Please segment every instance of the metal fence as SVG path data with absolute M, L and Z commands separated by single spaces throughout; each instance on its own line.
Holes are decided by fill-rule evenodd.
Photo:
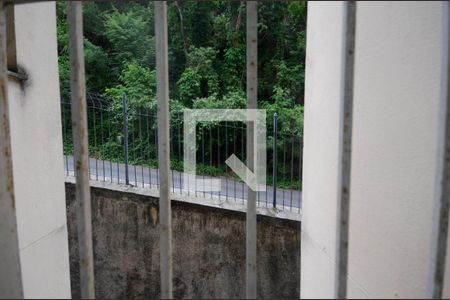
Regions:
M 140 106 L 123 95 L 122 99 L 110 99 L 88 92 L 87 98 L 89 149 L 89 175 L 92 180 L 113 182 L 155 189 L 159 189 L 158 158 L 158 141 L 156 111 L 152 108 Z M 219 122 L 211 123 L 205 122 L 197 125 L 197 152 L 197 176 L 204 178 L 221 178 L 222 187 L 220 192 L 209 192 L 199 191 L 194 193 L 183 190 L 183 113 L 172 113 L 170 121 L 170 136 L 172 193 L 177 194 L 245 203 L 247 198 L 247 189 L 245 183 L 238 178 L 224 162 L 233 153 L 245 163 L 246 157 L 246 125 L 242 122 Z M 274 206 L 278 209 L 299 212 L 301 205 L 301 184 L 302 136 L 278 132 L 276 114 L 267 119 L 273 124 L 268 124 L 267 149 L 267 191 L 257 193 L 257 205 L 264 207 Z M 61 99 L 61 106 L 64 148 L 65 171 L 67 175 L 73 175 L 74 171 L 70 103 L 68 99 Z

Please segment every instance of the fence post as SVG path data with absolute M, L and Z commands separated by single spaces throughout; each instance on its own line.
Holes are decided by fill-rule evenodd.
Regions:
M 128 160 L 129 160 L 128 153 L 128 134 L 127 109 L 126 94 L 124 93 L 122 97 L 123 109 L 123 121 L 124 141 L 124 152 L 125 172 L 125 179 L 126 185 L 129 185 L 129 179 Z M 118 180 L 120 181 L 120 177 Z
M 276 208 L 276 195 L 277 175 L 277 136 L 278 132 L 277 121 L 277 113 L 274 113 L 273 118 L 273 135 L 274 133 L 273 140 L 273 207 Z

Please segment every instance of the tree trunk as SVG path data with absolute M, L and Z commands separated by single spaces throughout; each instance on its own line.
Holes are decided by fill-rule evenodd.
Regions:
M 244 1 L 241 1 L 238 10 L 238 14 L 235 25 L 235 31 L 232 43 L 233 48 L 234 47 L 237 45 L 239 36 L 239 32 L 241 24 L 241 17 L 243 9 L 244 3 Z
M 187 43 L 185 38 L 184 29 L 183 16 L 181 10 L 179 6 L 178 1 L 174 1 L 174 3 L 177 8 L 179 16 L 180 22 L 180 34 L 183 44 L 183 48 L 186 60 L 186 63 L 188 60 L 188 50 Z

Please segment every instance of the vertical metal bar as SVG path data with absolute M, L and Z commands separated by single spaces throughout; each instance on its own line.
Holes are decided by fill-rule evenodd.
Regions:
M 144 178 L 144 161 L 145 161 L 143 149 L 143 145 L 142 126 L 142 121 L 143 113 L 140 113 L 139 116 L 139 141 L 140 149 L 141 173 L 142 187 L 146 186 L 145 185 Z
M 303 133 L 302 131 L 300 138 L 300 148 L 299 167 L 299 182 L 300 190 L 299 188 L 298 208 L 298 212 L 300 212 L 301 204 L 302 186 L 302 180 L 303 176 L 302 172 L 303 154 Z
M 94 145 L 93 149 L 94 149 L 95 168 L 95 174 L 97 182 L 98 180 L 98 161 L 96 153 L 97 151 L 97 142 L 96 123 L 96 110 L 97 108 L 94 101 L 92 101 L 93 105 L 92 109 L 93 115 L 93 122 L 94 136 L 93 141 L 94 139 Z M 89 127 L 89 124 L 88 125 Z
M 268 194 L 267 196 L 268 192 L 268 188 L 266 186 L 266 191 L 264 191 L 265 197 L 265 205 L 267 208 L 268 203 L 267 205 L 268 199 Z
M 243 130 L 241 130 L 242 134 L 241 147 L 241 151 L 242 159 L 245 163 L 246 161 L 246 159 L 244 147 L 245 143 L 244 132 L 244 127 L 239 127 Z M 245 193 L 245 183 L 243 182 L 241 182 L 242 187 L 241 190 L 241 198 L 244 205 Z
M 169 104 L 168 81 L 168 40 L 167 17 L 167 3 L 164 1 L 155 1 L 155 29 L 156 51 L 157 89 L 158 111 L 158 157 L 160 177 L 160 255 L 161 277 L 161 298 L 165 299 L 169 298 L 173 298 L 172 289 L 172 239 L 171 216 L 170 187 L 170 168 L 169 164 L 170 160 L 169 129 Z
M 241 195 L 242 203 L 244 204 L 246 200 L 246 198 L 248 201 L 248 197 L 247 199 L 246 197 L 246 185 L 242 180 L 241 185 Z M 256 200 L 256 195 L 255 197 L 255 202 Z
M 174 171 L 175 170 L 171 169 L 171 178 L 172 192 L 174 195 L 175 191 L 175 184 Z
M 181 125 L 179 125 L 178 128 L 178 159 L 181 160 L 182 160 L 181 147 Z M 181 189 L 181 186 L 180 187 Z
M 447 246 L 449 219 L 450 193 L 450 3 L 447 1 L 443 3 L 443 29 L 442 54 L 441 93 L 440 109 L 442 124 L 440 128 L 440 138 L 438 146 L 438 177 L 436 181 L 438 192 L 435 197 L 432 238 L 429 280 L 427 295 L 428 298 L 441 299 L 443 293 Z
M 246 298 L 253 299 L 257 297 L 257 248 L 256 244 L 257 240 L 256 194 L 257 193 L 248 187 L 247 200 L 246 235 Z M 257 1 L 247 1 L 246 29 L 247 65 L 247 109 L 257 109 L 257 18 Z M 250 170 L 254 171 L 254 127 L 252 123 L 247 123 L 247 159 L 247 164 Z
M 10 123 L 8 99 L 7 56 L 6 27 L 6 12 L 5 1 L 1 1 L 0 4 L 0 122 L 1 126 L 0 133 L 0 260 L 2 265 L 0 269 L 0 298 L 23 298 L 23 290 L 20 261 L 18 239 L 14 191 L 10 128 Z
M 89 157 L 89 145 L 88 147 L 88 173 L 89 177 L 87 178 L 91 179 L 91 161 Z M 89 139 L 88 141 L 88 146 L 89 144 Z M 74 161 L 76 160 L 74 156 Z
M 212 158 L 212 124 L 210 124 L 209 131 L 209 148 L 210 160 L 210 164 L 211 170 L 213 169 Z M 212 188 L 212 180 L 210 180 L 210 187 L 211 191 L 210 193 L 211 199 L 213 195 Z M 212 176 L 212 174 L 209 175 Z
M 158 167 L 156 171 L 156 184 L 158 190 L 160 185 L 159 174 L 159 161 L 157 167 Z M 158 145 L 158 129 L 156 128 L 154 133 L 155 141 L 155 145 Z M 158 159 L 158 146 L 155 148 L 156 152 L 156 159 Z
M 355 35 L 356 5 L 355 1 L 344 2 L 343 50 L 342 48 L 343 62 L 341 96 L 341 116 L 340 149 L 341 155 L 339 180 L 340 192 L 338 196 L 337 215 L 337 227 L 336 264 L 335 297 L 341 299 L 345 299 L 347 295 L 348 252 L 349 213 L 350 203 L 351 163 L 351 154 L 353 107 L 354 56 L 355 48 Z
M 233 123 L 233 153 L 236 153 L 236 130 L 235 123 Z M 235 202 L 237 201 L 236 192 L 236 179 L 233 180 L 234 186 L 234 196 Z
M 225 159 L 229 158 L 228 157 L 228 122 L 225 122 Z M 227 201 L 228 199 L 228 165 L 225 164 L 226 182 L 225 195 Z
M 133 157 L 133 159 L 132 159 L 134 163 L 133 162 L 134 176 L 134 185 L 137 186 L 138 184 L 137 180 L 136 161 L 137 154 L 136 152 L 137 150 L 135 132 L 135 125 L 132 124 L 132 145 L 133 153 L 132 151 Z M 135 114 L 135 118 L 132 118 L 132 120 L 139 116 L 138 115 L 135 111 L 134 116 Z
M 282 175 L 282 180 L 285 181 L 286 179 L 286 161 L 287 143 L 287 138 L 286 134 L 281 134 L 282 143 L 283 149 L 283 162 L 282 166 L 283 170 Z M 285 204 L 285 188 L 282 188 L 282 206 L 284 210 Z
M 111 114 L 109 110 L 107 110 L 108 128 L 108 141 L 111 142 L 111 137 L 112 139 L 111 132 Z M 113 176 L 112 155 L 112 148 L 109 148 L 109 154 L 110 172 L 110 181 L 112 184 L 113 180 Z
M 291 162 L 290 179 L 291 183 L 293 181 L 294 167 L 294 151 L 295 135 L 291 135 L 291 153 Z
M 69 1 L 68 8 L 69 44 L 70 66 L 70 79 L 72 111 L 72 120 L 74 151 L 76 182 L 77 218 L 78 239 L 80 263 L 80 276 L 81 298 L 87 298 L 91 299 L 95 298 L 93 250 L 91 214 L 91 202 L 89 185 L 88 164 L 88 144 L 87 111 L 84 62 L 83 43 L 82 2 L 74 1 Z
M 147 111 L 145 116 L 146 120 L 146 127 L 147 135 L 146 140 L 148 144 L 148 157 L 149 165 L 148 163 L 149 187 L 151 188 L 152 181 L 151 178 L 151 167 L 150 162 L 151 158 L 150 143 L 150 137 L 149 120 L 149 114 Z
M 294 162 L 294 141 L 295 143 L 294 135 L 292 135 L 291 138 L 291 177 L 290 182 L 293 183 L 293 178 L 294 168 L 293 170 Z M 293 186 L 291 186 L 290 191 L 290 210 L 292 210 L 293 194 Z
M 204 135 L 204 126 L 202 126 L 201 130 L 202 146 L 202 158 L 203 168 L 205 165 L 205 160 L 204 143 L 205 140 Z M 203 187 L 203 196 L 205 199 L 205 190 Z M 206 175 L 201 176 L 203 177 L 203 181 L 204 183 L 205 176 Z
M 120 146 L 118 143 L 116 149 L 117 153 L 116 158 L 117 176 L 117 183 L 120 184 L 120 167 L 119 163 L 121 159 L 120 156 Z M 116 140 L 118 140 L 119 126 L 118 114 L 114 114 L 115 126 Z
M 273 118 L 273 135 L 274 133 L 273 142 L 273 178 L 272 176 L 273 184 L 273 207 L 276 208 L 277 198 L 277 147 L 277 136 L 278 132 L 277 119 L 277 113 L 274 113 Z
M 104 132 L 103 134 L 104 128 L 103 111 L 103 107 L 100 103 L 101 108 L 100 111 L 100 119 L 101 127 L 100 125 L 101 135 L 101 145 L 100 149 L 104 147 Z M 103 177 L 103 181 L 106 181 L 105 176 L 105 160 L 100 156 L 102 159 L 102 167 Z M 100 152 L 101 154 L 101 151 Z
M 69 175 L 68 158 L 67 152 L 66 154 L 65 152 L 65 147 L 67 143 L 67 135 L 66 116 L 65 107 L 63 102 L 61 102 L 62 121 L 63 139 L 63 153 L 65 161 L 66 175 Z
M 220 124 L 218 124 L 217 127 L 217 166 L 219 170 L 220 168 Z
M 183 173 L 179 172 L 179 177 L 178 175 L 179 179 L 179 185 L 180 193 L 182 196 L 182 174 Z M 181 159 L 181 154 L 180 156 L 180 161 Z
M 180 161 L 182 160 L 181 147 L 181 125 L 179 125 L 177 126 L 178 140 L 178 160 Z M 182 173 L 180 172 L 178 172 L 179 186 L 179 191 L 182 196 Z M 178 121 L 179 121 L 180 117 L 178 116 L 177 115 Z M 177 123 L 179 124 L 181 123 Z
M 174 129 L 170 129 L 169 127 L 170 139 L 170 144 L 172 156 L 174 155 Z M 174 171 L 172 167 L 171 162 L 170 163 L 171 177 L 172 193 L 175 193 L 175 186 Z M 170 124 L 169 125 L 170 127 Z
M 129 168 L 128 163 L 129 157 L 128 148 L 128 126 L 127 109 L 127 105 L 126 94 L 122 94 L 123 114 L 123 123 L 124 143 L 124 153 L 125 173 L 125 181 L 126 185 L 129 185 Z
M 220 171 L 220 124 L 218 124 L 217 129 L 217 166 Z M 219 191 L 219 200 L 220 202 L 221 194 L 221 188 Z

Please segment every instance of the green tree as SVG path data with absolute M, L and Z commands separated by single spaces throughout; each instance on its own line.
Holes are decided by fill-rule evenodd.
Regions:
M 151 34 L 150 24 L 137 12 L 133 10 L 122 12 L 114 10 L 110 13 L 104 14 L 105 22 L 104 21 L 105 31 L 105 35 L 110 45 L 109 54 L 111 58 L 113 70 L 116 72 L 120 72 L 128 62 L 134 61 L 143 66 L 147 66 L 151 68 L 155 68 L 155 43 L 154 38 Z
M 105 93 L 113 102 L 116 110 L 119 111 L 122 109 L 122 95 L 127 94 L 127 101 L 129 109 L 133 111 L 139 111 L 143 109 L 154 110 L 156 106 L 156 74 L 155 70 L 150 70 L 149 68 L 143 67 L 136 63 L 133 62 L 126 65 L 119 78 L 119 84 L 113 87 L 105 89 Z

